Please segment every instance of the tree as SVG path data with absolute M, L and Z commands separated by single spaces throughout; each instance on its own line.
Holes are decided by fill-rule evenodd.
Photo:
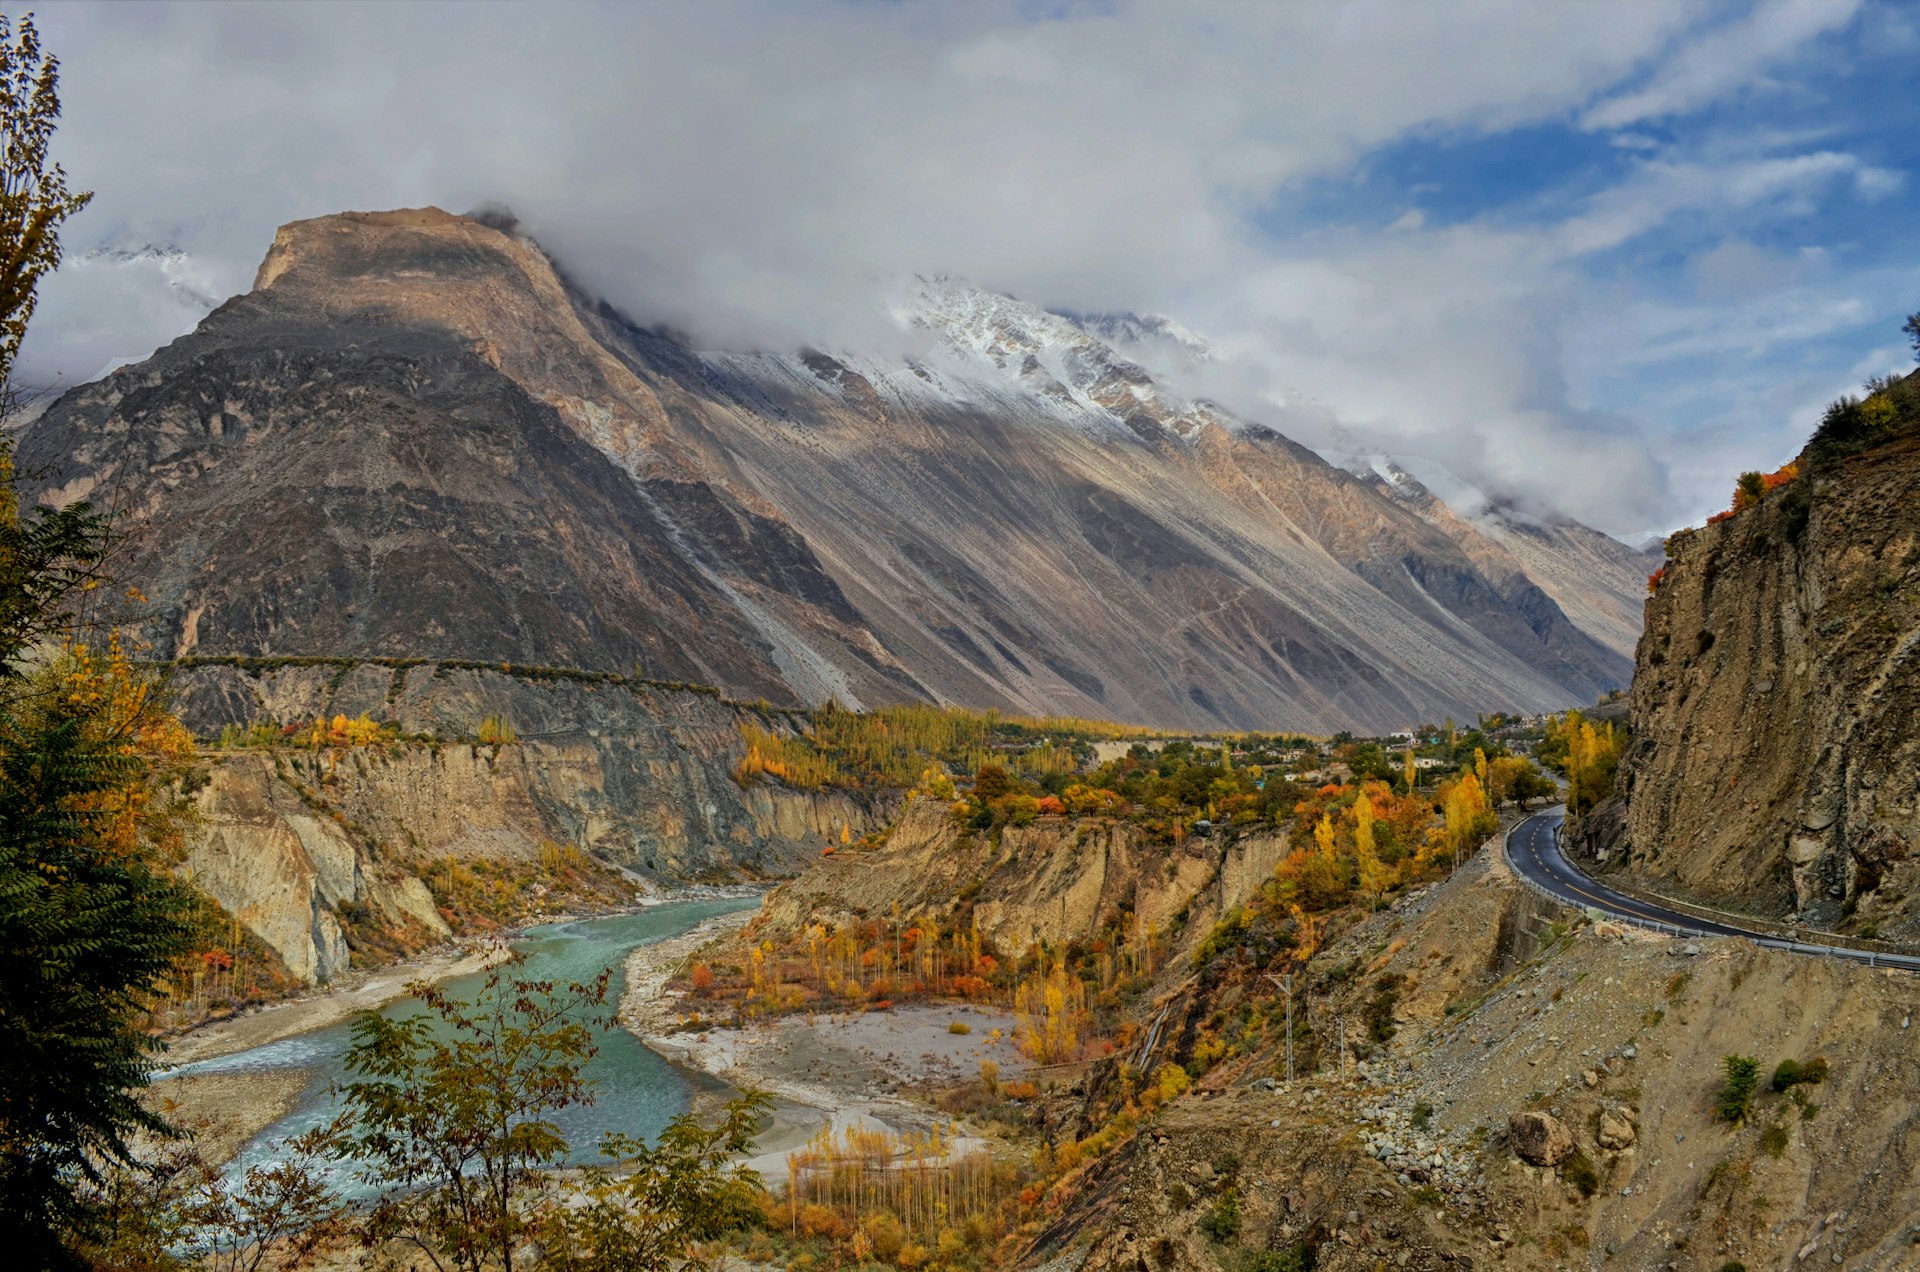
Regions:
M 310 1266 L 316 1254 L 340 1237 L 348 1207 L 331 1184 L 325 1167 L 328 1146 L 339 1132 L 337 1126 L 321 1126 L 277 1144 L 269 1158 L 234 1180 L 206 1157 L 194 1140 L 216 1124 L 205 1118 L 189 1120 L 182 1135 L 151 1147 L 137 1168 L 108 1166 L 100 1183 L 85 1189 L 99 1216 L 79 1253 L 82 1266 L 123 1272 L 197 1269 L 201 1272 L 287 1272 Z
M 512 1270 L 516 1254 L 540 1229 L 541 1170 L 565 1159 L 569 1146 L 551 1114 L 593 1099 L 583 1068 L 595 1052 L 595 1014 L 605 1006 L 608 973 L 587 985 L 509 980 L 496 969 L 471 1003 L 450 996 L 437 986 L 415 983 L 408 989 L 428 1010 L 400 1018 L 368 1013 L 357 1019 L 345 1066 L 356 1079 L 346 1087 L 346 1106 L 353 1124 L 339 1152 L 361 1162 L 361 1177 L 383 1193 L 367 1217 L 364 1239 L 371 1245 L 395 1240 L 413 1246 L 436 1266 L 479 1272 L 490 1267 Z
M 1006 768 L 998 763 L 989 763 L 981 766 L 975 774 L 974 796 L 984 804 L 1002 797 L 1012 789 L 1012 780 Z
M 763 1093 L 751 1092 L 727 1104 L 721 1122 L 709 1128 L 689 1114 L 675 1118 L 652 1146 L 624 1135 L 610 1135 L 601 1142 L 602 1155 L 622 1162 L 619 1172 L 592 1167 L 585 1173 L 585 1205 L 559 1207 L 550 1214 L 543 1232 L 547 1267 L 575 1272 L 663 1272 L 670 1268 L 700 1272 L 712 1262 L 700 1256 L 696 1245 L 751 1222 L 759 1213 L 760 1176 L 735 1160 L 751 1147 L 771 1100 Z
M 91 192 L 69 192 L 62 167 L 48 162 L 48 148 L 61 110 L 58 95 L 58 60 L 43 50 L 30 13 L 14 24 L 0 14 L 0 411 L 11 405 L 10 381 L 13 364 L 35 309 L 38 283 L 60 260 L 59 225 L 91 202 Z
M 1485 798 L 1477 778 L 1470 772 L 1466 772 L 1444 793 L 1443 802 L 1445 843 L 1453 861 L 1458 862 L 1497 827 L 1497 820 L 1487 809 Z
M 1920 313 L 1916 313 L 1909 316 L 1901 329 L 1909 338 L 1914 348 L 1916 360 L 1920 362 Z
M 102 662 L 74 642 L 80 598 L 103 582 L 110 537 L 107 521 L 82 501 L 62 509 L 21 509 L 9 449 L 0 443 L 0 1224 L 11 1259 L 31 1267 L 78 1263 L 73 1249 L 98 1231 L 107 1207 L 100 1188 L 109 1169 L 135 1165 L 130 1140 L 138 1132 L 165 1137 L 171 1128 L 138 1100 L 159 1046 L 143 1030 L 152 997 L 193 943 L 195 901 L 146 851 L 158 808 L 148 745 L 166 721 L 155 683 L 116 651 Z M 59 228 L 90 196 L 72 193 L 46 152 L 59 113 L 57 60 L 43 53 L 32 20 L 0 18 L 0 411 L 11 403 L 10 372 L 34 308 L 37 283 L 60 260 Z
M 1751 1112 L 1753 1097 L 1760 1080 L 1758 1061 L 1751 1057 L 1735 1054 L 1729 1054 L 1722 1057 L 1723 1084 L 1716 1096 L 1716 1110 L 1722 1120 L 1736 1125 L 1745 1121 Z
M 1318 851 L 1325 860 L 1332 861 L 1335 857 L 1335 830 L 1330 813 L 1323 813 L 1313 832 Z
M 769 1100 L 754 1092 L 729 1103 L 719 1124 L 708 1128 L 689 1114 L 673 1120 L 652 1146 L 620 1133 L 606 1136 L 598 1148 L 618 1169 L 589 1168 L 577 1186 L 557 1184 L 545 1171 L 565 1160 L 571 1148 L 552 1115 L 593 1099 L 586 1068 L 606 1001 L 608 973 L 585 985 L 513 980 L 496 970 L 470 1003 L 427 984 L 408 987 L 427 1010 L 407 1017 L 361 1016 L 347 1058 L 346 1113 L 329 1135 L 333 1154 L 359 1161 L 361 1177 L 381 1192 L 361 1224 L 361 1240 L 371 1248 L 395 1242 L 412 1247 L 435 1268 L 479 1272 L 531 1264 L 570 1271 L 647 1272 L 703 1267 L 692 1245 L 738 1226 L 758 1211 L 759 1177 L 733 1160 L 751 1145 Z
M 1525 806 L 1533 799 L 1554 794 L 1556 790 L 1554 783 L 1538 771 L 1533 761 L 1523 756 L 1504 756 L 1491 761 L 1487 791 L 1490 802 L 1495 805 L 1509 801 Z
M 1737 483 L 1732 506 L 1735 511 L 1741 511 L 1758 503 L 1765 494 L 1767 488 L 1765 475 L 1757 471 L 1749 471 L 1741 474 Z
M 249 1167 L 238 1183 L 227 1180 L 215 1167 L 202 1165 L 197 1185 L 177 1211 L 181 1226 L 179 1247 L 194 1254 L 210 1272 L 259 1272 L 264 1268 L 286 1269 L 306 1266 L 321 1249 L 341 1234 L 349 1208 L 326 1176 L 325 1161 L 342 1129 L 337 1125 L 319 1127 L 280 1143 L 271 1158 Z
M 1353 805 L 1355 854 L 1361 888 L 1371 900 L 1377 900 L 1384 891 L 1389 879 L 1389 871 L 1379 858 L 1375 842 L 1373 805 L 1364 790 Z
M 1414 747 L 1410 744 L 1405 754 L 1403 770 L 1402 774 L 1407 793 L 1410 797 L 1415 789 L 1417 774 L 1416 754 Z

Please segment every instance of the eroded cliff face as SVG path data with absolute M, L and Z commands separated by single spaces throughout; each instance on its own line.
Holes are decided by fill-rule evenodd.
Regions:
M 1913 899 L 1920 877 L 1913 853 L 1920 837 L 1920 666 L 1920 435 L 1911 430 L 1887 444 L 1813 469 L 1736 516 L 1680 538 L 1647 612 L 1632 695 L 1634 740 L 1622 763 L 1621 802 L 1599 816 L 1590 840 L 1604 864 L 1621 865 L 1697 896 L 1765 908 L 1822 926 L 1875 924 L 1884 936 L 1920 935 Z
M 1136 826 L 1043 819 L 1028 827 L 1005 827 L 997 836 L 961 830 L 940 802 L 922 799 L 911 802 L 880 851 L 827 858 L 767 896 L 760 922 L 788 932 L 816 922 L 833 924 L 892 913 L 943 913 L 963 891 L 971 894 L 980 932 L 999 950 L 1018 953 L 1036 942 L 1054 946 L 1095 936 L 1102 925 L 1127 910 L 1156 931 L 1176 931 L 1172 947 L 1177 953 L 1199 939 L 1224 914 L 1247 901 L 1288 851 L 1283 837 L 1264 833 L 1231 841 L 1194 836 L 1178 847 L 1149 842 Z
M 391 720 L 409 734 L 471 735 L 474 724 L 490 713 L 511 722 L 521 739 L 505 746 L 414 742 L 344 750 L 248 749 L 209 753 L 210 780 L 197 794 L 201 822 L 186 863 L 196 882 L 278 953 L 296 977 L 327 980 L 348 967 L 350 950 L 342 918 L 389 929 L 400 943 L 422 945 L 449 935 L 448 925 L 425 882 L 446 860 L 531 872 L 555 846 L 576 848 L 640 886 L 691 880 L 727 881 L 785 874 L 848 831 L 857 836 L 885 821 L 889 807 L 834 791 L 802 792 L 764 784 L 744 791 L 732 778 L 743 710 L 698 692 L 534 680 L 492 672 L 367 665 L 260 670 L 205 665 L 176 673 L 177 702 L 184 718 L 205 737 L 223 727 L 265 718 L 288 721 L 341 714 Z M 533 882 L 530 905 L 548 898 L 545 884 Z M 564 908 L 571 898 L 555 893 L 550 905 Z

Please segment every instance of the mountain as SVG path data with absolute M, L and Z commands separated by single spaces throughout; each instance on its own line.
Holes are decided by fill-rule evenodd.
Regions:
M 1796 462 L 1797 473 L 1742 510 L 1676 536 L 1647 613 L 1631 698 L 1632 742 L 1622 761 L 1619 800 L 1595 813 L 1585 841 L 1604 865 L 1642 876 L 1656 887 L 1796 918 L 1815 927 L 1911 940 L 1920 933 L 1920 746 L 1912 727 L 1920 699 L 1920 372 L 1832 415 Z
M 1663 563 L 1661 540 L 1637 549 L 1572 520 L 1543 518 L 1500 503 L 1435 461 L 1421 457 L 1355 455 L 1322 450 L 1323 457 L 1409 507 L 1460 545 L 1496 585 L 1522 592 L 1529 582 L 1545 592 L 1579 630 L 1631 659 L 1642 629 L 1646 576 Z
M 160 652 L 455 657 L 644 672 L 783 701 L 941 701 L 1199 727 L 1391 728 L 1447 714 L 1563 706 L 1627 682 L 1618 599 L 1640 585 L 1632 553 L 1576 526 L 1540 536 L 1440 514 L 1219 407 L 1176 395 L 1112 342 L 1127 334 L 940 277 L 923 280 L 901 314 L 927 347 L 921 357 L 704 352 L 636 324 L 594 298 L 511 226 L 425 210 L 327 216 L 281 229 L 251 289 L 150 358 L 67 394 L 19 437 L 21 460 L 52 500 L 90 497 L 119 509 L 132 536 L 121 573 L 149 597 Z M 1170 340 L 1189 337 L 1159 320 L 1135 320 Z

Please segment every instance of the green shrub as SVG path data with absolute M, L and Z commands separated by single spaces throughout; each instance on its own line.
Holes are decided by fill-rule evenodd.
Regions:
M 1577 1189 L 1583 1197 L 1592 1197 L 1598 1190 L 1600 1182 L 1596 1168 L 1584 1152 L 1576 1148 L 1562 1163 L 1561 1174 L 1563 1180 Z
M 1373 996 L 1366 1005 L 1365 1014 L 1369 1037 L 1376 1043 L 1384 1043 L 1390 1041 L 1397 1031 L 1393 1018 L 1404 979 L 1399 973 L 1392 973 L 1380 978 Z
M 1719 1272 L 1748 1272 L 1746 1265 L 1742 1262 L 1738 1260 L 1729 1260 L 1721 1265 Z
M 1722 1057 L 1723 1084 L 1716 1098 L 1716 1106 L 1719 1117 L 1728 1123 L 1737 1125 L 1743 1122 L 1751 1113 L 1753 1097 L 1759 1082 L 1759 1063 L 1753 1057 L 1730 1054 Z
M 1411 1126 L 1416 1131 L 1424 1132 L 1428 1129 L 1434 1110 L 1430 1104 L 1423 1101 L 1415 1103 L 1411 1113 Z
M 1203 1216 L 1198 1225 L 1202 1232 L 1215 1242 L 1227 1242 L 1237 1237 L 1241 1229 L 1241 1218 L 1237 1191 L 1229 1188 L 1217 1200 L 1207 1215 Z
M 1788 1131 L 1781 1125 L 1776 1123 L 1767 1127 L 1760 1137 L 1760 1149 L 1777 1160 L 1783 1156 L 1788 1146 L 1789 1140 Z
M 1817 1057 L 1810 1061 L 1802 1063 L 1789 1058 L 1781 1061 L 1776 1067 L 1771 1078 L 1771 1087 L 1776 1092 L 1783 1092 L 1795 1086 L 1803 1084 L 1817 1085 L 1825 1081 L 1829 1074 L 1828 1061 L 1823 1057 Z
M 1314 1247 L 1310 1244 L 1303 1243 L 1278 1251 L 1269 1250 L 1250 1254 L 1236 1264 L 1237 1272 L 1312 1272 L 1316 1263 Z

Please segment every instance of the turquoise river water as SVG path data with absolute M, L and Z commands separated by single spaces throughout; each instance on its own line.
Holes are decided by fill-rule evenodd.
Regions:
M 710 917 L 759 905 L 758 897 L 729 897 L 668 903 L 613 917 L 572 921 L 529 929 L 514 945 L 526 961 L 514 975 L 529 980 L 589 981 L 609 966 L 614 969 L 609 1004 L 617 1004 L 624 987 L 622 965 L 630 950 L 684 933 Z M 564 1110 L 555 1117 L 574 1149 L 574 1163 L 593 1161 L 602 1133 L 614 1131 L 650 1138 L 688 1107 L 694 1088 L 689 1077 L 640 1044 L 630 1032 L 616 1026 L 599 1034 L 597 1054 L 586 1068 L 596 1087 L 594 1104 Z M 350 1021 L 233 1054 L 180 1066 L 171 1075 L 301 1069 L 309 1072 L 309 1081 L 291 1113 L 250 1140 L 229 1168 L 234 1175 L 273 1156 L 281 1140 L 332 1119 L 341 1107 L 334 1089 L 347 1078 L 341 1061 L 352 1040 Z M 445 988 L 456 997 L 472 998 L 486 977 L 482 973 L 445 981 Z M 403 999 L 383 1009 L 388 1014 L 416 1011 L 419 1004 Z M 351 1182 L 342 1174 L 340 1181 L 351 1192 Z

